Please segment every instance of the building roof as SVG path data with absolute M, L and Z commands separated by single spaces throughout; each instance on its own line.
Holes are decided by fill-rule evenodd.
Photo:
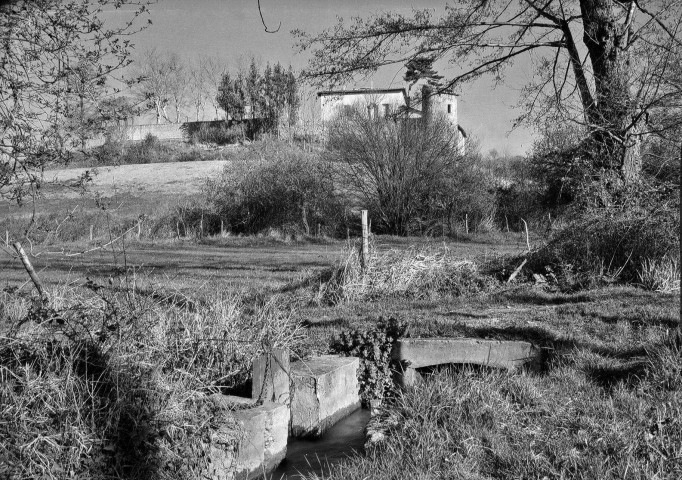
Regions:
M 380 89 L 366 88 L 368 89 L 346 90 L 322 91 L 317 93 L 317 97 L 324 96 L 331 96 L 354 95 L 380 94 L 397 93 L 401 93 L 406 97 L 406 90 L 403 88 L 392 88 Z

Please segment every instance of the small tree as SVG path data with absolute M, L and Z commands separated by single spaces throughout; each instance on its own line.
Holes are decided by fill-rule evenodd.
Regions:
M 341 164 L 341 173 L 351 194 L 375 215 L 374 229 L 400 235 L 420 233 L 425 225 L 433 221 L 441 221 L 445 212 L 451 211 L 452 186 L 462 159 L 457 148 L 457 133 L 452 125 L 444 118 L 436 117 L 426 124 L 406 118 L 370 118 L 362 108 L 347 108 L 329 126 L 327 149 L 330 156 Z
M 92 107 L 106 94 L 109 79 L 129 64 L 132 45 L 128 37 L 137 30 L 134 20 L 147 11 L 147 2 L 112 0 L 36 0 L 2 3 L 0 10 L 0 197 L 21 203 L 27 194 L 37 195 L 42 179 L 42 171 L 48 164 L 62 164 L 68 162 L 75 150 L 82 149 L 85 139 L 102 127 L 102 122 L 96 120 L 97 109 Z M 121 9 L 127 6 L 133 8 L 129 20 L 112 27 L 101 18 L 102 12 L 110 8 Z

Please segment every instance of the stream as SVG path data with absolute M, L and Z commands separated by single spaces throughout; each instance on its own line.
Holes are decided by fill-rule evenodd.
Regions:
M 329 471 L 329 466 L 339 462 L 357 452 L 364 453 L 363 447 L 365 440 L 364 429 L 370 417 L 369 410 L 360 409 L 341 420 L 316 440 L 309 440 L 290 438 L 287 447 L 287 453 L 286 458 L 279 467 L 267 476 L 267 480 L 300 480 L 303 475 L 310 475 L 314 473 L 321 477 Z

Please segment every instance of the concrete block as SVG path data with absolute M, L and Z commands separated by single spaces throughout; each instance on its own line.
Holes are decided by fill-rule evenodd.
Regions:
M 541 352 L 528 342 L 518 341 L 503 341 L 456 338 L 408 338 L 398 340 L 393 348 L 392 355 L 393 359 L 402 363 L 412 369 L 449 363 L 468 364 L 475 364 L 487 366 L 513 369 L 538 359 Z
M 235 478 L 244 479 L 257 478 L 276 468 L 286 455 L 286 451 L 290 413 L 288 406 L 272 402 L 266 402 L 256 407 L 253 400 L 230 396 L 212 395 L 211 400 L 223 411 L 222 416 L 226 417 L 224 426 L 219 427 L 214 433 L 216 447 L 212 447 L 210 452 L 211 464 L 211 471 L 216 478 L 227 479 Z
M 291 435 L 298 437 L 319 436 L 328 428 L 344 417 L 360 407 L 359 388 L 357 373 L 359 366 L 359 359 L 354 357 L 345 357 L 326 355 L 309 360 L 293 362 L 291 366 Z
M 258 399 L 263 391 L 263 401 L 272 401 L 289 405 L 289 397 L 290 383 L 289 372 L 290 368 L 289 351 L 286 349 L 275 349 L 270 353 L 265 353 L 254 360 L 252 371 L 252 399 Z

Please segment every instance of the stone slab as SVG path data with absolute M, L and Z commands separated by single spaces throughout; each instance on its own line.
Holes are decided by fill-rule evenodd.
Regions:
M 289 372 L 290 368 L 289 351 L 285 349 L 275 349 L 270 353 L 265 353 L 254 360 L 252 371 L 252 399 L 259 399 L 262 393 L 262 399 L 265 401 L 272 401 L 289 405 L 289 397 L 290 383 Z
M 359 385 L 357 377 L 357 371 L 359 367 L 359 359 L 354 357 L 346 357 L 327 355 L 304 361 L 291 362 L 291 435 L 297 437 L 317 437 L 342 418 L 360 408 Z
M 392 349 L 392 356 L 394 360 L 402 362 L 408 367 L 413 369 L 449 363 L 472 364 L 512 369 L 533 361 L 539 358 L 540 351 L 528 342 L 453 338 L 408 338 L 398 340 Z

